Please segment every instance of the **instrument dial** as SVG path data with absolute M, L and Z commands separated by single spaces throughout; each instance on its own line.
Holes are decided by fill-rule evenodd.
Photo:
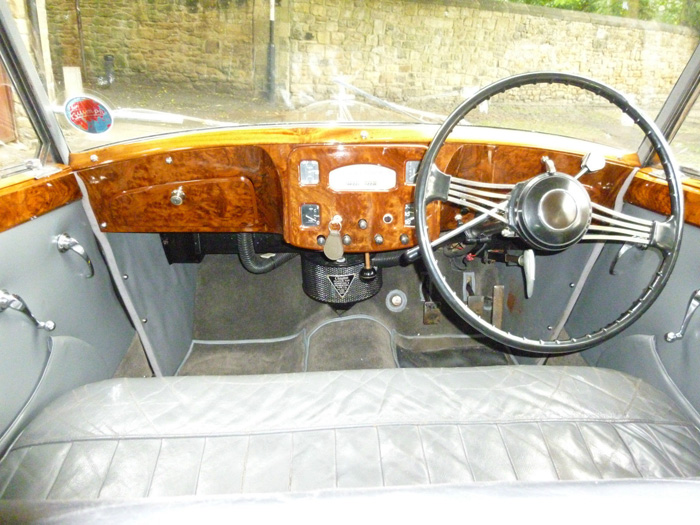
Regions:
M 314 185 L 319 183 L 320 175 L 319 162 L 312 160 L 302 160 L 299 167 L 300 177 L 300 185 Z
M 320 226 L 321 221 L 320 206 L 317 204 L 301 204 L 301 223 L 303 227 L 315 227 Z

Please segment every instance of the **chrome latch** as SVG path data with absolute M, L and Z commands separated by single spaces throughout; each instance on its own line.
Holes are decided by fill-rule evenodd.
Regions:
M 38 321 L 34 315 L 31 312 L 24 301 L 19 295 L 11 294 L 6 290 L 0 290 L 0 312 L 4 312 L 8 308 L 22 313 L 30 319 L 38 329 L 42 329 L 48 331 L 52 331 L 56 328 L 56 324 L 51 320 L 44 322 Z
M 79 242 L 71 237 L 66 232 L 57 237 L 56 241 L 59 252 L 64 253 L 70 250 L 79 255 L 86 263 L 88 267 L 86 278 L 90 278 L 94 276 L 94 268 L 90 258 L 83 247 L 81 246 Z

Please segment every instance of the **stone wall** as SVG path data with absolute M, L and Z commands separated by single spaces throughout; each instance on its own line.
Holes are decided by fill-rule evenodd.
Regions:
M 698 42 L 698 34 L 689 29 L 647 22 L 493 1 L 461 1 L 381 0 L 370 2 L 358 0 L 289 0 L 290 26 L 288 72 L 280 77 L 289 79 L 286 86 L 293 100 L 302 102 L 311 96 L 330 95 L 338 91 L 330 80 L 337 76 L 380 97 L 394 101 L 410 103 L 438 93 L 454 92 L 457 97 L 488 82 L 524 71 L 560 69 L 562 64 L 571 64 L 571 70 L 599 79 L 635 96 L 643 103 L 656 103 L 667 94 Z
M 119 77 L 148 83 L 171 84 L 229 91 L 248 90 L 252 84 L 253 61 L 252 0 L 84 0 L 80 3 L 85 55 L 88 71 L 83 73 L 87 84 L 104 74 L 104 55 L 110 54 L 115 57 L 115 68 Z M 47 4 L 55 76 L 60 79 L 62 66 L 81 66 L 78 26 L 74 0 L 53 0 Z
M 571 69 L 601 80 L 635 96 L 641 103 L 656 103 L 668 92 L 699 40 L 696 31 L 654 23 L 487 0 L 278 0 L 276 31 L 276 87 L 286 100 L 296 106 L 338 94 L 333 78 L 340 78 L 385 99 L 414 105 L 439 93 L 459 98 L 483 83 L 523 71 L 561 68 L 560 64 L 571 64 Z M 205 89 L 260 94 L 265 88 L 268 0 L 81 0 L 88 83 L 103 73 L 102 55 L 114 54 L 118 78 L 157 83 L 165 82 Z M 52 56 L 57 79 L 63 65 L 80 66 L 74 0 L 52 0 L 47 7 L 52 34 Z

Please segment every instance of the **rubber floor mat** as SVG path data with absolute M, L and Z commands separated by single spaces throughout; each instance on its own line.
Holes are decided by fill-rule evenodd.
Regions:
M 459 367 L 468 367 L 502 365 L 512 364 L 504 353 L 482 346 L 471 346 L 467 348 L 442 349 L 428 352 L 412 351 L 397 346 L 397 357 L 400 368 Z

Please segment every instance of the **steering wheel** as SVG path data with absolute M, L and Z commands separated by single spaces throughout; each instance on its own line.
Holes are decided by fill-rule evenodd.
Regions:
M 648 309 L 667 283 L 677 258 L 683 227 L 683 196 L 677 164 L 664 137 L 656 125 L 643 114 L 619 92 L 606 85 L 577 75 L 547 72 L 535 72 L 508 77 L 480 90 L 457 107 L 438 129 L 418 169 L 415 196 L 417 238 L 422 257 L 433 282 L 448 305 L 469 324 L 490 338 L 507 346 L 534 353 L 547 355 L 579 351 L 611 338 L 631 325 Z M 578 87 L 600 96 L 615 105 L 641 128 L 660 160 L 667 181 L 672 213 L 665 221 L 647 221 L 594 203 L 577 177 L 596 168 L 587 168 L 584 161 L 581 172 L 573 175 L 557 172 L 553 164 L 549 164 L 545 172 L 517 184 L 493 184 L 452 177 L 440 171 L 435 164 L 439 151 L 454 128 L 470 111 L 493 96 L 514 88 L 537 84 L 560 84 Z M 439 268 L 433 251 L 435 247 L 488 220 L 502 222 L 503 234 L 521 239 L 532 250 L 558 252 L 582 241 L 623 242 L 656 249 L 661 253 L 661 261 L 650 283 L 628 309 L 613 322 L 581 337 L 558 340 L 538 340 L 505 331 L 480 317 L 463 302 L 451 287 Z M 426 208 L 429 203 L 437 200 L 454 203 L 479 213 L 471 220 L 431 243 L 427 230 Z M 602 158 L 597 170 L 605 164 Z M 533 251 L 526 251 L 534 260 Z

